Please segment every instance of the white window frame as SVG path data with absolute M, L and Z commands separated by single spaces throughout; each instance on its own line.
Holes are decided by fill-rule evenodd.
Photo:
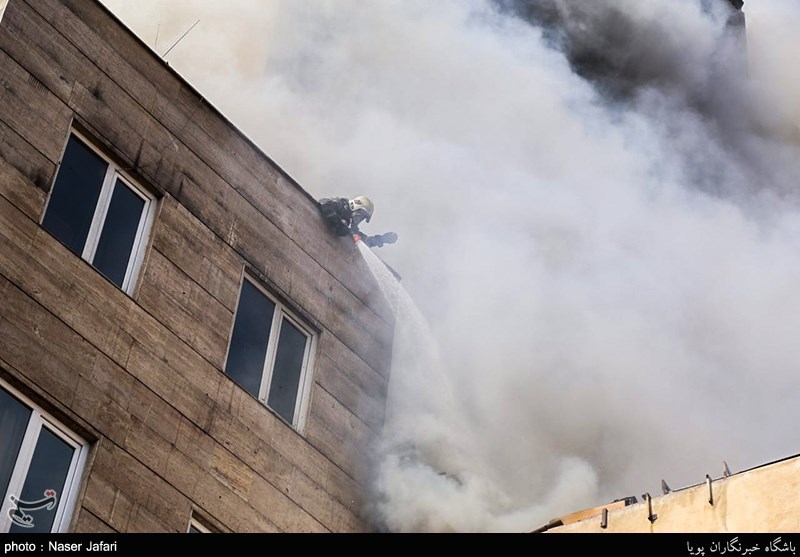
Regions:
M 192 528 L 196 529 L 200 533 L 212 533 L 211 529 L 206 526 L 195 518 L 193 513 L 191 517 L 187 528 L 186 533 L 191 533 Z
M 73 136 L 107 164 L 106 173 L 86 240 L 80 257 L 94 266 L 93 262 L 117 180 L 119 180 L 145 202 L 129 257 L 125 275 L 121 287 L 123 291 L 130 295 L 135 291 L 139 274 L 145 254 L 156 211 L 157 203 L 156 197 L 137 183 L 96 147 L 88 137 L 73 129 L 67 137 L 62 154 L 62 161 L 69 139 Z M 49 208 L 49 203 L 58 178 L 58 173 L 56 173 L 46 207 L 42 215 L 42 223 Z
M 314 356 L 317 339 L 317 335 L 306 325 L 284 304 L 279 301 L 264 288 L 257 279 L 245 273 L 240 283 L 239 294 L 237 298 L 236 313 L 233 318 L 226 357 L 226 366 L 240 301 L 244 280 L 248 282 L 275 304 L 266 353 L 265 355 L 258 400 L 279 418 L 287 423 L 285 419 L 268 405 L 269 394 L 281 327 L 285 319 L 297 328 L 307 338 L 299 380 L 298 391 L 293 418 L 290 425 L 300 433 L 304 431 L 308 410 L 312 382 L 311 378 L 314 365 Z
M 7 533 L 13 524 L 8 514 L 12 504 L 8 495 L 21 493 L 41 431 L 44 427 L 74 449 L 62 492 L 59 496 L 59 504 L 51 532 L 56 533 L 67 532 L 72 514 L 76 504 L 81 475 L 84 468 L 89 450 L 89 443 L 72 432 L 15 389 L 0 378 L 0 389 L 4 390 L 19 402 L 31 410 L 31 414 L 9 483 L 8 491 L 0 495 L 4 498 L 0 507 L 0 533 Z

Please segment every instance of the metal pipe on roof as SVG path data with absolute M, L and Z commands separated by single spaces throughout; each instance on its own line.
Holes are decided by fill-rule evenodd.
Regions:
M 706 474 L 706 481 L 708 488 L 709 499 L 708 500 L 709 504 L 713 506 L 714 504 L 712 485 L 712 481 L 710 475 Z
M 658 516 L 652 512 L 652 499 L 649 493 L 647 493 L 643 496 L 645 496 L 647 503 L 648 514 L 647 518 L 652 524 L 658 517 Z

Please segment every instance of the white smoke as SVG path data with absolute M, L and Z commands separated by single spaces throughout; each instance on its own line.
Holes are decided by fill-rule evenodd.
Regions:
M 491 1 L 431 2 L 427 0 L 220 2 L 191 0 L 103 1 L 152 46 L 158 28 L 160 54 L 199 18 L 200 24 L 169 53 L 168 61 L 315 196 L 368 194 L 376 203 L 376 215 L 366 232 L 398 231 L 399 243 L 381 249 L 428 320 L 441 357 L 442 382 L 427 377 L 392 384 L 392 423 L 376 473 L 374 517 L 378 527 L 399 531 L 528 531 L 558 515 L 657 489 L 662 477 L 675 489 L 721 473 L 723 459 L 738 471 L 798 452 L 796 392 L 800 386 L 800 215 L 796 195 L 800 165 L 796 123 L 800 122 L 799 6 L 795 0 L 752 0 L 746 4 L 748 80 L 718 70 L 715 43 L 723 29 L 719 13 L 704 14 L 696 0 L 603 0 L 579 24 L 605 26 L 603 7 L 621 9 L 634 24 L 658 30 L 663 40 L 641 45 L 662 66 L 646 68 L 649 81 L 622 99 L 609 97 L 597 83 L 580 77 L 545 32 Z M 399 354 L 394 377 L 418 377 Z M 430 397 L 441 384 L 452 392 Z

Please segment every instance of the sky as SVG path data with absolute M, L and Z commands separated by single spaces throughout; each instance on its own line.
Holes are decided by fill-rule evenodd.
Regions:
M 798 389 L 800 381 L 800 207 L 797 184 L 800 173 L 800 63 L 800 5 L 794 0 L 748 0 L 746 42 L 736 42 L 726 30 L 725 1 L 695 0 L 544 0 L 527 4 L 512 0 L 336 0 L 140 0 L 101 1 L 161 56 L 211 102 L 314 197 L 368 195 L 377 207 L 366 233 L 398 232 L 399 242 L 374 251 L 402 275 L 399 327 L 387 427 L 375 464 L 368 511 L 378 528 L 393 531 L 529 531 L 562 514 L 647 492 L 659 495 L 661 478 L 674 489 L 721 476 L 724 460 L 734 472 L 800 453 Z

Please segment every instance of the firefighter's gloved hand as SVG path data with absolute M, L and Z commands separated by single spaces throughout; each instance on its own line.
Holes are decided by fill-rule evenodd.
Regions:
M 374 236 L 370 236 L 362 238 L 365 244 L 370 247 L 383 247 L 383 241 L 381 235 L 376 235 Z
M 395 243 L 397 241 L 398 235 L 394 232 L 388 232 L 381 235 L 381 237 L 382 243 L 391 244 Z
M 389 232 L 381 235 L 369 236 L 361 238 L 367 246 L 372 247 L 382 247 L 386 243 L 394 243 L 397 239 L 397 234 L 393 232 Z

